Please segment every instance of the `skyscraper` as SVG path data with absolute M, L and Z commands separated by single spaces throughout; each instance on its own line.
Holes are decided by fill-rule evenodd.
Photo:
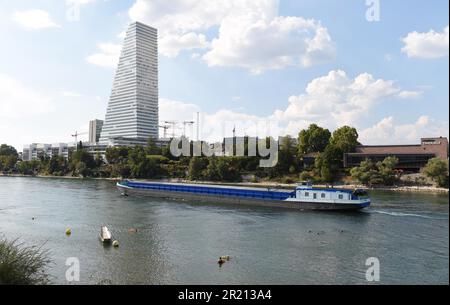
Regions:
M 101 120 L 93 120 L 89 122 L 89 143 L 98 143 L 100 137 L 103 124 L 103 121 Z
M 107 145 L 135 145 L 146 144 L 149 137 L 158 138 L 158 60 L 157 29 L 135 21 L 129 27 L 126 34 L 109 101 L 100 139 L 100 144 Z

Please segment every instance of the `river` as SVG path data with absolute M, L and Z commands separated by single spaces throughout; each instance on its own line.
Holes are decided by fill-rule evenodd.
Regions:
M 449 284 L 449 199 L 447 195 L 391 192 L 370 192 L 373 203 L 371 207 L 356 213 L 314 212 L 303 212 L 271 208 L 202 204 L 120 196 L 112 181 L 42 178 L 0 177 L 0 237 L 16 238 L 28 245 L 37 245 L 49 250 L 53 263 L 49 269 L 54 284 L 69 284 L 66 279 L 66 259 L 73 256 L 80 261 L 80 281 L 74 284 L 314 284 L 366 284 L 366 260 L 370 257 L 378 258 L 380 265 L 380 281 L 376 284 Z M 101 245 L 98 237 L 101 224 L 107 224 L 120 245 L 116 248 Z M 216 261 L 220 255 L 231 255 L 231 260 L 220 267 Z M 66 228 L 72 228 L 71 236 L 65 235 Z M 129 228 L 137 228 L 137 233 L 130 233 Z

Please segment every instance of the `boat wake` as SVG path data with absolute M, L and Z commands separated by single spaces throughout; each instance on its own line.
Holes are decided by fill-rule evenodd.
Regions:
M 447 220 L 447 218 L 434 217 L 426 215 L 423 215 L 411 213 L 406 213 L 390 211 L 378 210 L 372 210 L 367 212 L 371 213 L 375 213 L 387 215 L 397 217 L 415 217 L 427 219 L 440 220 Z

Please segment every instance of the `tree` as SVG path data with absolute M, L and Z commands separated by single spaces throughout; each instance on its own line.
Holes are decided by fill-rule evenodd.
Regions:
M 325 150 L 329 156 L 330 160 L 332 160 L 333 165 L 339 168 L 343 168 L 343 158 L 345 153 L 355 152 L 355 147 L 361 144 L 358 141 L 358 133 L 356 129 L 348 126 L 344 126 L 334 131 L 330 140 L 329 144 Z
M 298 139 L 298 151 L 299 155 L 303 155 L 308 153 L 317 152 L 323 152 L 328 144 L 331 137 L 330 131 L 319 126 L 315 124 L 311 124 L 306 130 L 302 130 L 299 134 Z
M 297 168 L 296 150 L 297 150 L 293 140 L 289 135 L 283 138 L 280 144 L 279 150 L 278 161 L 276 168 L 278 174 L 281 175 L 295 172 Z M 291 169 L 292 165 L 294 167 Z
M 189 179 L 192 180 L 198 180 L 202 178 L 202 174 L 204 169 L 206 169 L 207 165 L 203 158 L 199 157 L 192 157 L 189 164 Z
M 395 168 L 397 165 L 399 160 L 395 157 L 387 157 L 381 162 L 377 162 L 377 167 L 379 174 L 381 180 L 384 185 L 392 185 L 397 180 L 397 176 L 395 172 Z
M 148 155 L 160 155 L 162 154 L 162 150 L 156 144 L 156 142 L 154 138 L 153 137 L 149 137 L 147 141 L 147 145 L 146 150 Z
M 377 171 L 376 166 L 371 160 L 367 159 L 360 163 L 360 166 L 352 168 L 350 171 L 352 178 L 358 181 L 364 185 L 370 185 L 373 181 L 376 176 Z
M 18 154 L 16 149 L 12 146 L 10 146 L 6 144 L 1 144 L 0 147 L 0 156 L 13 156 L 18 157 Z
M 57 175 L 61 176 L 66 174 L 68 170 L 67 166 L 67 162 L 64 157 L 55 155 L 53 155 L 51 159 L 45 164 L 46 166 L 46 172 L 51 175 Z
M 1 146 L 0 144 L 0 171 L 10 171 L 14 169 L 18 159 L 18 154 L 15 148 L 6 144 L 2 144 Z
M 357 146 L 361 144 L 358 141 L 359 134 L 355 128 L 348 126 L 344 126 L 334 131 L 331 138 L 330 143 L 332 145 L 342 153 L 346 153 L 353 152 Z
M 365 185 L 392 185 L 397 179 L 395 168 L 399 160 L 395 157 L 387 157 L 381 162 L 375 163 L 368 159 L 362 161 L 358 167 L 353 167 L 350 171 L 352 178 L 361 183 Z
M 430 178 L 435 182 L 441 187 L 448 187 L 449 181 L 449 171 L 448 162 L 441 159 L 437 157 L 430 159 L 427 164 L 423 169 L 423 174 Z
M 27 175 L 34 175 L 39 172 L 40 162 L 36 160 L 31 160 L 33 161 L 23 161 L 18 164 L 18 171 L 20 174 Z
M 220 157 L 217 163 L 217 167 L 218 175 L 220 181 L 224 181 L 237 182 L 242 180 L 241 176 L 234 158 L 224 157 Z
M 92 155 L 87 151 L 83 149 L 78 149 L 78 150 L 74 152 L 69 156 L 69 160 L 70 168 L 75 175 L 80 175 L 84 177 L 89 176 L 93 169 L 95 169 L 96 163 Z
M 115 164 L 119 163 L 126 162 L 128 157 L 129 149 L 128 147 L 108 147 L 106 150 L 105 155 L 106 159 L 109 164 Z
M 209 163 L 206 170 L 205 175 L 208 180 L 214 181 L 219 180 L 219 173 L 217 163 L 217 158 L 216 156 L 212 156 L 209 161 Z

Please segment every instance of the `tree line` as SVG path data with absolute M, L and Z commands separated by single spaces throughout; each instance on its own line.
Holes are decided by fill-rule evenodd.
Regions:
M 279 145 L 277 166 L 265 168 L 259 167 L 259 157 L 239 156 L 214 156 L 174 157 L 170 152 L 169 146 L 159 148 L 151 138 L 147 146 L 123 147 L 113 147 L 107 148 L 104 158 L 100 154 L 92 155 L 80 145 L 76 151 L 70 151 L 68 159 L 58 156 L 39 155 L 37 160 L 27 161 L 19 161 L 17 152 L 13 147 L 3 144 L 0 148 L 0 171 L 8 173 L 17 173 L 25 175 L 43 175 L 112 178 L 180 178 L 194 180 L 225 181 L 241 181 L 243 175 L 247 174 L 253 176 L 255 180 L 265 179 L 288 183 L 298 180 L 310 180 L 314 182 L 333 182 L 349 176 L 354 180 L 366 185 L 391 185 L 398 181 L 399 173 L 395 170 L 398 160 L 393 157 L 388 157 L 384 161 L 375 163 L 370 160 L 363 161 L 359 166 L 352 169 L 345 169 L 343 163 L 344 154 L 354 152 L 359 143 L 357 130 L 349 126 L 344 126 L 332 132 L 315 124 L 311 124 L 308 128 L 300 131 L 297 140 L 289 136 L 282 138 Z M 422 172 L 440 185 L 448 185 L 448 163 L 439 159 L 432 159 Z M 314 152 L 314 163 L 305 164 L 305 157 Z M 248 138 L 244 143 L 248 145 Z

